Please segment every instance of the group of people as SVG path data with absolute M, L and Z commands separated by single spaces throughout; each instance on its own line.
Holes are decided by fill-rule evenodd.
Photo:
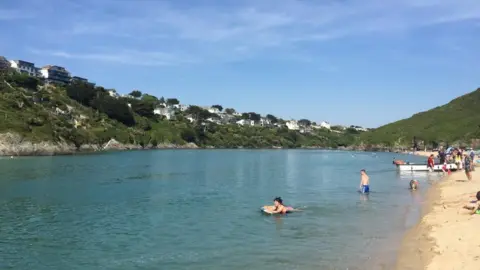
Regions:
M 267 205 L 262 207 L 262 209 L 265 213 L 272 214 L 286 214 L 290 212 L 298 211 L 302 211 L 300 209 L 296 209 L 290 206 L 285 206 L 281 197 L 276 197 L 273 201 L 274 205 L 270 206 Z M 369 193 L 369 177 L 367 174 L 365 169 L 360 170 L 360 181 L 359 192 L 364 193 Z
M 452 163 L 456 165 L 458 170 L 464 170 L 469 181 L 472 179 L 471 173 L 474 169 L 475 153 L 472 149 L 468 154 L 468 152 L 458 148 L 450 150 L 450 154 L 446 152 L 442 149 L 439 150 L 438 155 L 439 163 L 442 164 L 442 171 L 447 174 L 447 165 Z M 432 172 L 435 165 L 435 158 L 433 154 L 429 156 L 427 161 L 427 165 Z

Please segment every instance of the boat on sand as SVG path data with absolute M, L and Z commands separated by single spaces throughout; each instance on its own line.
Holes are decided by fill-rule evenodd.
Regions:
M 401 171 L 431 171 L 431 169 L 425 164 L 406 163 L 404 164 L 395 164 L 398 170 Z M 446 170 L 455 171 L 458 169 L 456 164 L 452 163 L 448 164 L 446 164 Z M 435 164 L 433 168 L 433 171 L 437 172 L 441 172 L 444 165 L 442 164 Z

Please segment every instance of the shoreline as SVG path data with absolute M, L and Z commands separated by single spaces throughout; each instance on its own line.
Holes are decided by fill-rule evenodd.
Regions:
M 468 182 L 464 171 L 454 172 L 450 175 L 446 175 L 439 181 L 430 186 L 423 203 L 421 217 L 417 224 L 410 228 L 403 237 L 397 257 L 396 270 L 416 269 L 478 269 L 477 259 L 480 258 L 480 253 L 475 232 L 480 224 L 480 218 L 476 215 L 469 215 L 469 211 L 461 207 L 475 198 L 469 197 L 479 191 L 480 171 L 477 167 L 477 170 L 472 172 L 472 181 Z M 421 152 L 417 155 L 428 156 L 431 152 Z

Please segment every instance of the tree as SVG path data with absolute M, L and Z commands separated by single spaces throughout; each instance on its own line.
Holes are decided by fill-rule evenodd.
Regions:
M 165 104 L 166 103 L 164 97 L 163 96 L 159 99 L 159 103 L 161 104 Z
M 92 101 L 97 94 L 97 93 L 101 93 L 98 87 L 96 88 L 88 84 L 86 84 L 82 82 L 76 82 L 78 83 L 73 83 L 67 86 L 66 91 L 68 96 L 72 99 L 73 99 L 86 106 L 90 106 Z
M 304 126 L 306 127 L 311 125 L 311 121 L 307 119 L 300 119 L 298 122 L 299 125 Z
M 40 81 L 36 78 L 23 73 L 13 72 L 7 77 L 7 81 L 12 84 L 16 86 L 28 89 L 33 91 L 37 91 L 37 88 L 39 84 L 40 86 Z
M 131 102 L 130 100 L 131 107 L 134 112 L 142 116 L 151 118 L 152 117 L 154 116 L 154 110 L 155 104 L 152 102 L 145 101 L 141 100 L 132 100 Z
M 181 131 L 181 136 L 184 141 L 191 143 L 196 141 L 196 131 L 191 128 L 186 128 Z
M 197 121 L 202 121 L 208 119 L 212 114 L 206 110 L 200 107 L 196 106 L 191 106 L 185 111 L 187 114 L 191 114 L 193 118 Z
M 135 126 L 135 120 L 133 115 L 131 111 L 126 102 L 120 99 L 116 99 L 109 96 L 103 93 L 96 96 L 91 102 L 91 106 L 101 112 L 105 113 L 111 118 L 117 120 L 122 123 L 128 126 Z
M 166 104 L 169 105 L 176 105 L 180 103 L 178 99 L 174 98 L 169 98 L 166 100 Z
M 235 109 L 231 108 L 226 108 L 225 111 L 225 113 L 230 114 L 230 115 L 235 113 L 236 112 Z
M 142 96 L 142 92 L 138 90 L 133 90 L 129 95 L 134 97 L 136 98 L 140 98 Z
M 156 105 L 159 103 L 159 102 L 158 98 L 152 95 L 146 94 L 147 93 L 143 94 L 141 100 L 147 102 L 152 103 Z
M 258 114 L 253 112 L 250 112 L 246 113 L 242 113 L 241 119 L 246 119 L 256 121 L 260 121 L 261 117 L 260 114 Z
M 223 109 L 224 108 L 220 105 L 213 105 L 212 108 L 216 108 L 221 112 Z
M 267 114 L 266 117 L 269 121 L 270 120 L 271 123 L 277 123 L 278 121 L 278 120 L 275 116 L 271 114 Z

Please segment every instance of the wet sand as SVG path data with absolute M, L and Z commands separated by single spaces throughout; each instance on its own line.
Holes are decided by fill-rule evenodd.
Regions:
M 470 215 L 468 210 L 463 209 L 464 205 L 475 198 L 470 196 L 475 195 L 480 188 L 480 167 L 476 166 L 476 171 L 472 172 L 472 181 L 468 181 L 464 171 L 453 173 L 431 187 L 427 193 L 426 199 L 423 209 L 423 217 L 418 224 L 411 229 L 404 237 L 399 254 L 396 268 L 400 270 L 412 269 L 453 270 L 458 269 L 467 270 L 480 268 L 480 236 L 478 232 L 480 225 L 480 215 Z M 421 153 L 427 155 L 430 153 Z

